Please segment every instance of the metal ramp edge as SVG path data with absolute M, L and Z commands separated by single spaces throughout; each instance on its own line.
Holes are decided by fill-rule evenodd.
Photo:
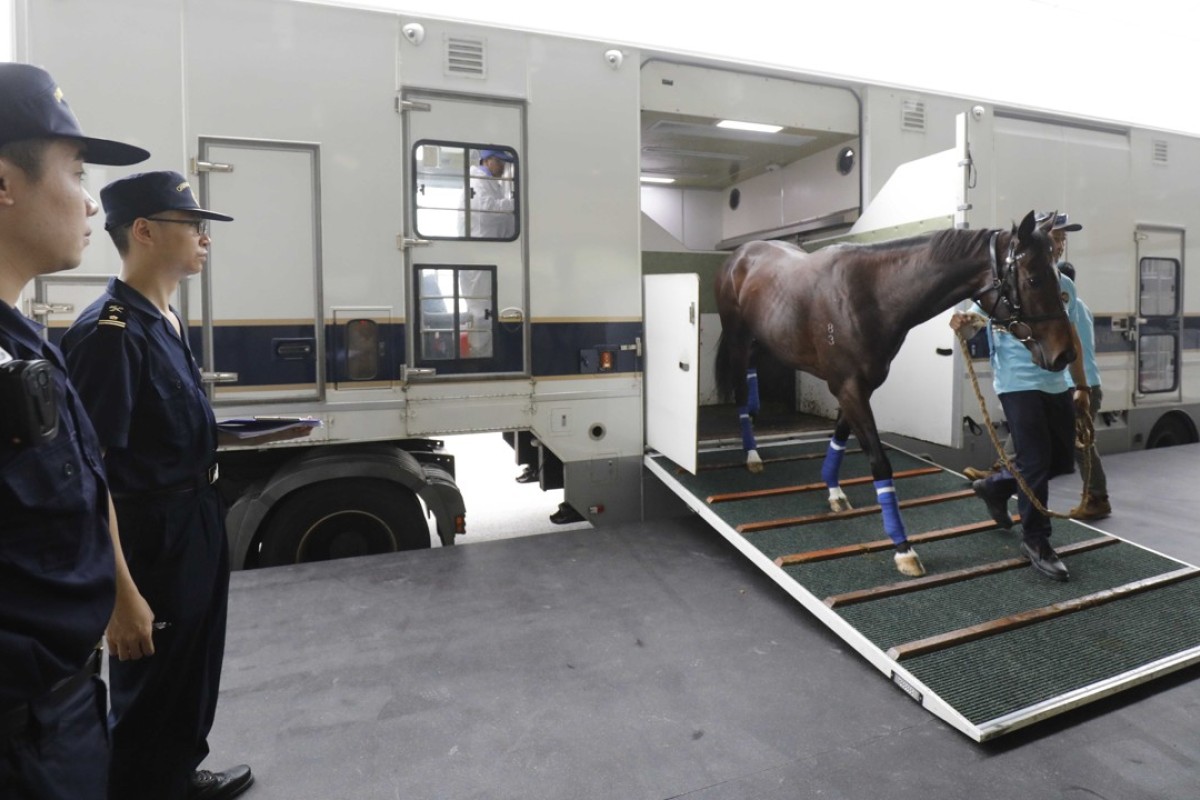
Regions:
M 786 592 L 923 708 L 975 741 L 982 742 L 1058 715 L 1200 662 L 1200 641 L 1191 647 L 990 719 L 973 722 L 901 663 L 876 644 L 763 552 L 700 496 L 688 489 L 668 467 L 672 462 L 659 454 L 651 452 L 644 457 L 646 467 L 703 519 Z M 802 444 L 824 447 L 828 435 L 818 438 L 786 437 L 760 445 L 760 452 L 766 459 L 767 453 L 761 448 L 775 445 Z M 928 464 L 933 462 L 889 445 L 889 449 Z M 729 449 L 740 452 L 740 443 L 727 447 L 705 448 L 708 453 Z M 1148 553 L 1152 550 L 1111 537 Z M 1156 554 L 1182 566 L 1190 566 L 1176 559 Z M 938 468 L 944 473 L 958 475 L 942 468 Z M 1089 529 L 1085 524 L 1067 523 Z

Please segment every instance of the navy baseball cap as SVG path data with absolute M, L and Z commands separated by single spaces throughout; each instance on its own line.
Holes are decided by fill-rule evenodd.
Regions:
M 0 63 L 0 104 L 3 108 L 0 118 L 0 145 L 18 141 L 62 137 L 81 141 L 86 147 L 84 159 L 87 163 L 117 166 L 131 165 L 146 160 L 150 154 L 142 148 L 119 142 L 85 136 L 75 116 L 69 107 L 60 88 L 45 70 L 31 65 L 18 63 Z
M 490 157 L 495 157 L 506 162 L 513 162 L 514 158 L 511 152 L 504 150 L 486 149 L 480 151 L 480 162 Z
M 1055 220 L 1052 227 L 1052 231 L 1059 231 L 1072 232 L 1082 230 L 1083 226 L 1079 223 L 1069 223 L 1069 215 L 1066 213 L 1056 215 Z M 1044 221 L 1050 216 L 1050 212 L 1041 212 L 1036 215 L 1036 219 L 1039 223 Z
M 231 216 L 203 209 L 198 204 L 187 180 L 182 174 L 172 171 L 155 171 L 130 175 L 112 182 L 101 189 L 100 196 L 106 214 L 105 229 L 110 231 L 140 218 L 150 217 L 165 211 L 186 211 L 203 218 L 224 221 L 233 221 Z

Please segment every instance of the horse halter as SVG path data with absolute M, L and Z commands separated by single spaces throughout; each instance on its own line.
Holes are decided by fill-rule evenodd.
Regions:
M 990 286 L 976 294 L 972 299 L 983 308 L 980 298 L 991 292 L 995 292 L 995 301 L 986 310 L 994 326 L 1005 330 L 1023 343 L 1037 342 L 1032 330 L 1032 324 L 1066 317 L 1066 309 L 1060 306 L 1055 312 L 1037 315 L 1025 315 L 1020 299 L 1018 263 L 1027 256 L 1027 252 L 1016 253 L 1017 236 L 1013 235 L 1009 241 L 1003 269 L 998 266 L 997 244 L 1000 231 L 994 231 L 991 236 L 989 247 L 990 264 L 993 280 Z M 997 314 L 1002 304 L 1007 313 L 1004 317 Z M 1023 327 L 1024 336 L 1013 329 L 1017 326 Z

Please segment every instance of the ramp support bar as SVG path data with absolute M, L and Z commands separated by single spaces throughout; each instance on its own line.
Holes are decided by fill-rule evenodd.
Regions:
M 1017 557 L 981 564 L 977 566 L 869 588 L 826 597 L 823 603 L 830 608 L 837 608 L 945 585 L 1026 566 L 1030 563 L 1024 558 Z M 1060 556 L 1083 552 L 1118 543 L 1119 539 L 1109 536 L 1103 536 L 1060 547 L 1056 550 Z
M 1200 567 L 1186 567 L 1149 578 L 1133 582 L 1077 598 L 1021 612 L 1005 617 L 892 647 L 887 652 L 888 656 L 897 661 L 949 648 L 954 646 L 1052 619 L 1071 613 L 1087 609 L 1200 576 Z
M 706 500 L 709 505 L 724 502 L 754 499 L 815 491 L 824 491 L 827 487 L 825 481 L 766 489 L 710 495 Z M 942 469 L 938 467 L 927 467 L 896 472 L 893 476 L 894 480 L 941 473 Z M 868 484 L 874 480 L 870 475 L 840 480 L 840 485 L 844 486 Z

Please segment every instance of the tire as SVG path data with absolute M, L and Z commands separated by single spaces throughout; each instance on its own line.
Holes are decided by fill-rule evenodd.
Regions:
M 270 516 L 261 535 L 258 556 L 258 566 L 276 566 L 431 547 L 429 529 L 417 497 L 408 489 L 391 482 L 377 479 L 339 479 L 322 482 L 299 490 L 284 499 Z
M 1172 413 L 1163 416 L 1155 424 L 1146 440 L 1146 449 L 1151 449 L 1193 443 L 1197 442 L 1196 433 L 1186 418 L 1176 413 Z

